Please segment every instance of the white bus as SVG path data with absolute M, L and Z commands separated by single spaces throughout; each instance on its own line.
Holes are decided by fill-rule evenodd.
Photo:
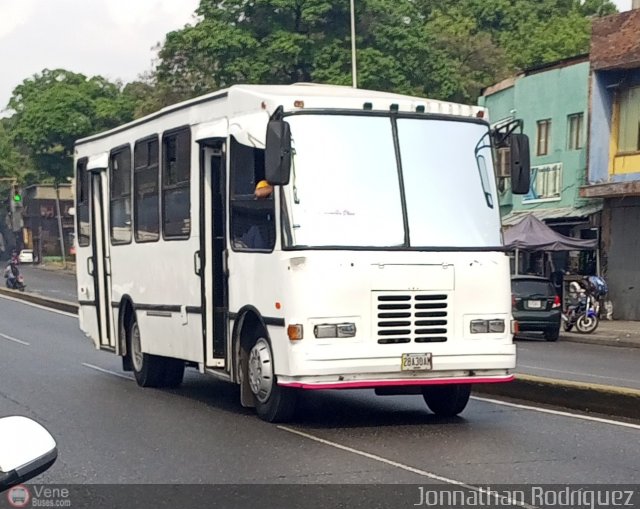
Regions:
M 75 148 L 77 277 L 80 327 L 100 348 L 117 354 L 142 387 L 169 387 L 181 384 L 186 366 L 241 386 L 241 402 L 270 422 L 290 419 L 302 390 L 373 388 L 380 394 L 420 393 L 435 414 L 454 415 L 464 410 L 472 384 L 510 381 L 515 362 L 508 258 L 503 248 L 490 129 L 481 108 L 399 95 L 333 86 L 300 84 L 287 86 L 237 86 L 175 105 L 125 125 L 78 141 Z M 512 146 L 512 187 L 515 192 L 528 191 L 528 142 L 524 135 L 506 133 L 501 141 Z M 273 192 L 259 199 L 254 195 L 257 183 Z

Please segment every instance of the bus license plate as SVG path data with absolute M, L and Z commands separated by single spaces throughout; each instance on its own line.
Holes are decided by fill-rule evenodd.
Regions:
M 408 353 L 402 355 L 401 364 L 401 370 L 405 371 L 408 370 L 414 371 L 425 370 L 432 370 L 432 353 Z

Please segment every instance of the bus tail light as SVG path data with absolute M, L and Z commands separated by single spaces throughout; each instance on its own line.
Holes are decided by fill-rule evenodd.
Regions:
M 302 340 L 303 338 L 303 326 L 300 324 L 290 324 L 287 329 L 287 333 L 290 340 L 293 341 Z

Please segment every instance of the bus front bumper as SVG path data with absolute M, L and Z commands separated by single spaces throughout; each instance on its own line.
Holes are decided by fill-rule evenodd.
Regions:
M 435 385 L 494 383 L 511 382 L 515 376 L 507 371 L 492 370 L 485 372 L 478 371 L 468 372 L 454 372 L 420 373 L 412 372 L 411 375 L 395 373 L 384 376 L 380 374 L 370 374 L 327 376 L 312 376 L 294 377 L 278 376 L 278 385 L 285 387 L 316 390 L 339 389 L 366 389 L 386 387 L 410 387 Z

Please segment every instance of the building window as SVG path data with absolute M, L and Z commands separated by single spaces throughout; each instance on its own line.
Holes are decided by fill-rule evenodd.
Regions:
M 529 193 L 523 197 L 523 203 L 535 201 L 552 201 L 561 199 L 562 183 L 562 163 L 555 163 L 557 164 L 544 165 L 531 168 L 531 184 Z
M 638 86 L 621 91 L 619 106 L 620 117 L 619 124 L 618 149 L 619 153 L 637 152 L 640 151 L 640 86 Z
M 190 201 L 191 133 L 187 127 L 165 134 L 163 138 L 162 202 L 163 237 L 168 238 L 189 238 L 191 229 L 190 211 L 191 213 Z
M 537 122 L 537 156 L 543 156 L 548 154 L 551 125 L 551 121 L 549 118 L 545 120 L 541 120 Z
M 82 158 L 77 163 L 76 186 L 76 196 L 77 204 L 76 211 L 77 221 L 78 243 L 79 247 L 86 247 L 90 245 L 91 237 L 90 208 L 90 198 L 89 173 L 87 169 L 88 158 Z
M 576 113 L 568 116 L 568 150 L 575 150 L 583 148 L 583 137 L 584 113 Z
M 160 231 L 159 220 L 160 213 L 159 206 L 159 143 L 157 137 L 136 142 L 134 153 L 134 229 L 136 242 L 148 242 L 158 240 Z
M 125 244 L 131 242 L 131 148 L 128 146 L 113 150 L 110 157 L 110 219 L 111 239 L 112 245 Z

